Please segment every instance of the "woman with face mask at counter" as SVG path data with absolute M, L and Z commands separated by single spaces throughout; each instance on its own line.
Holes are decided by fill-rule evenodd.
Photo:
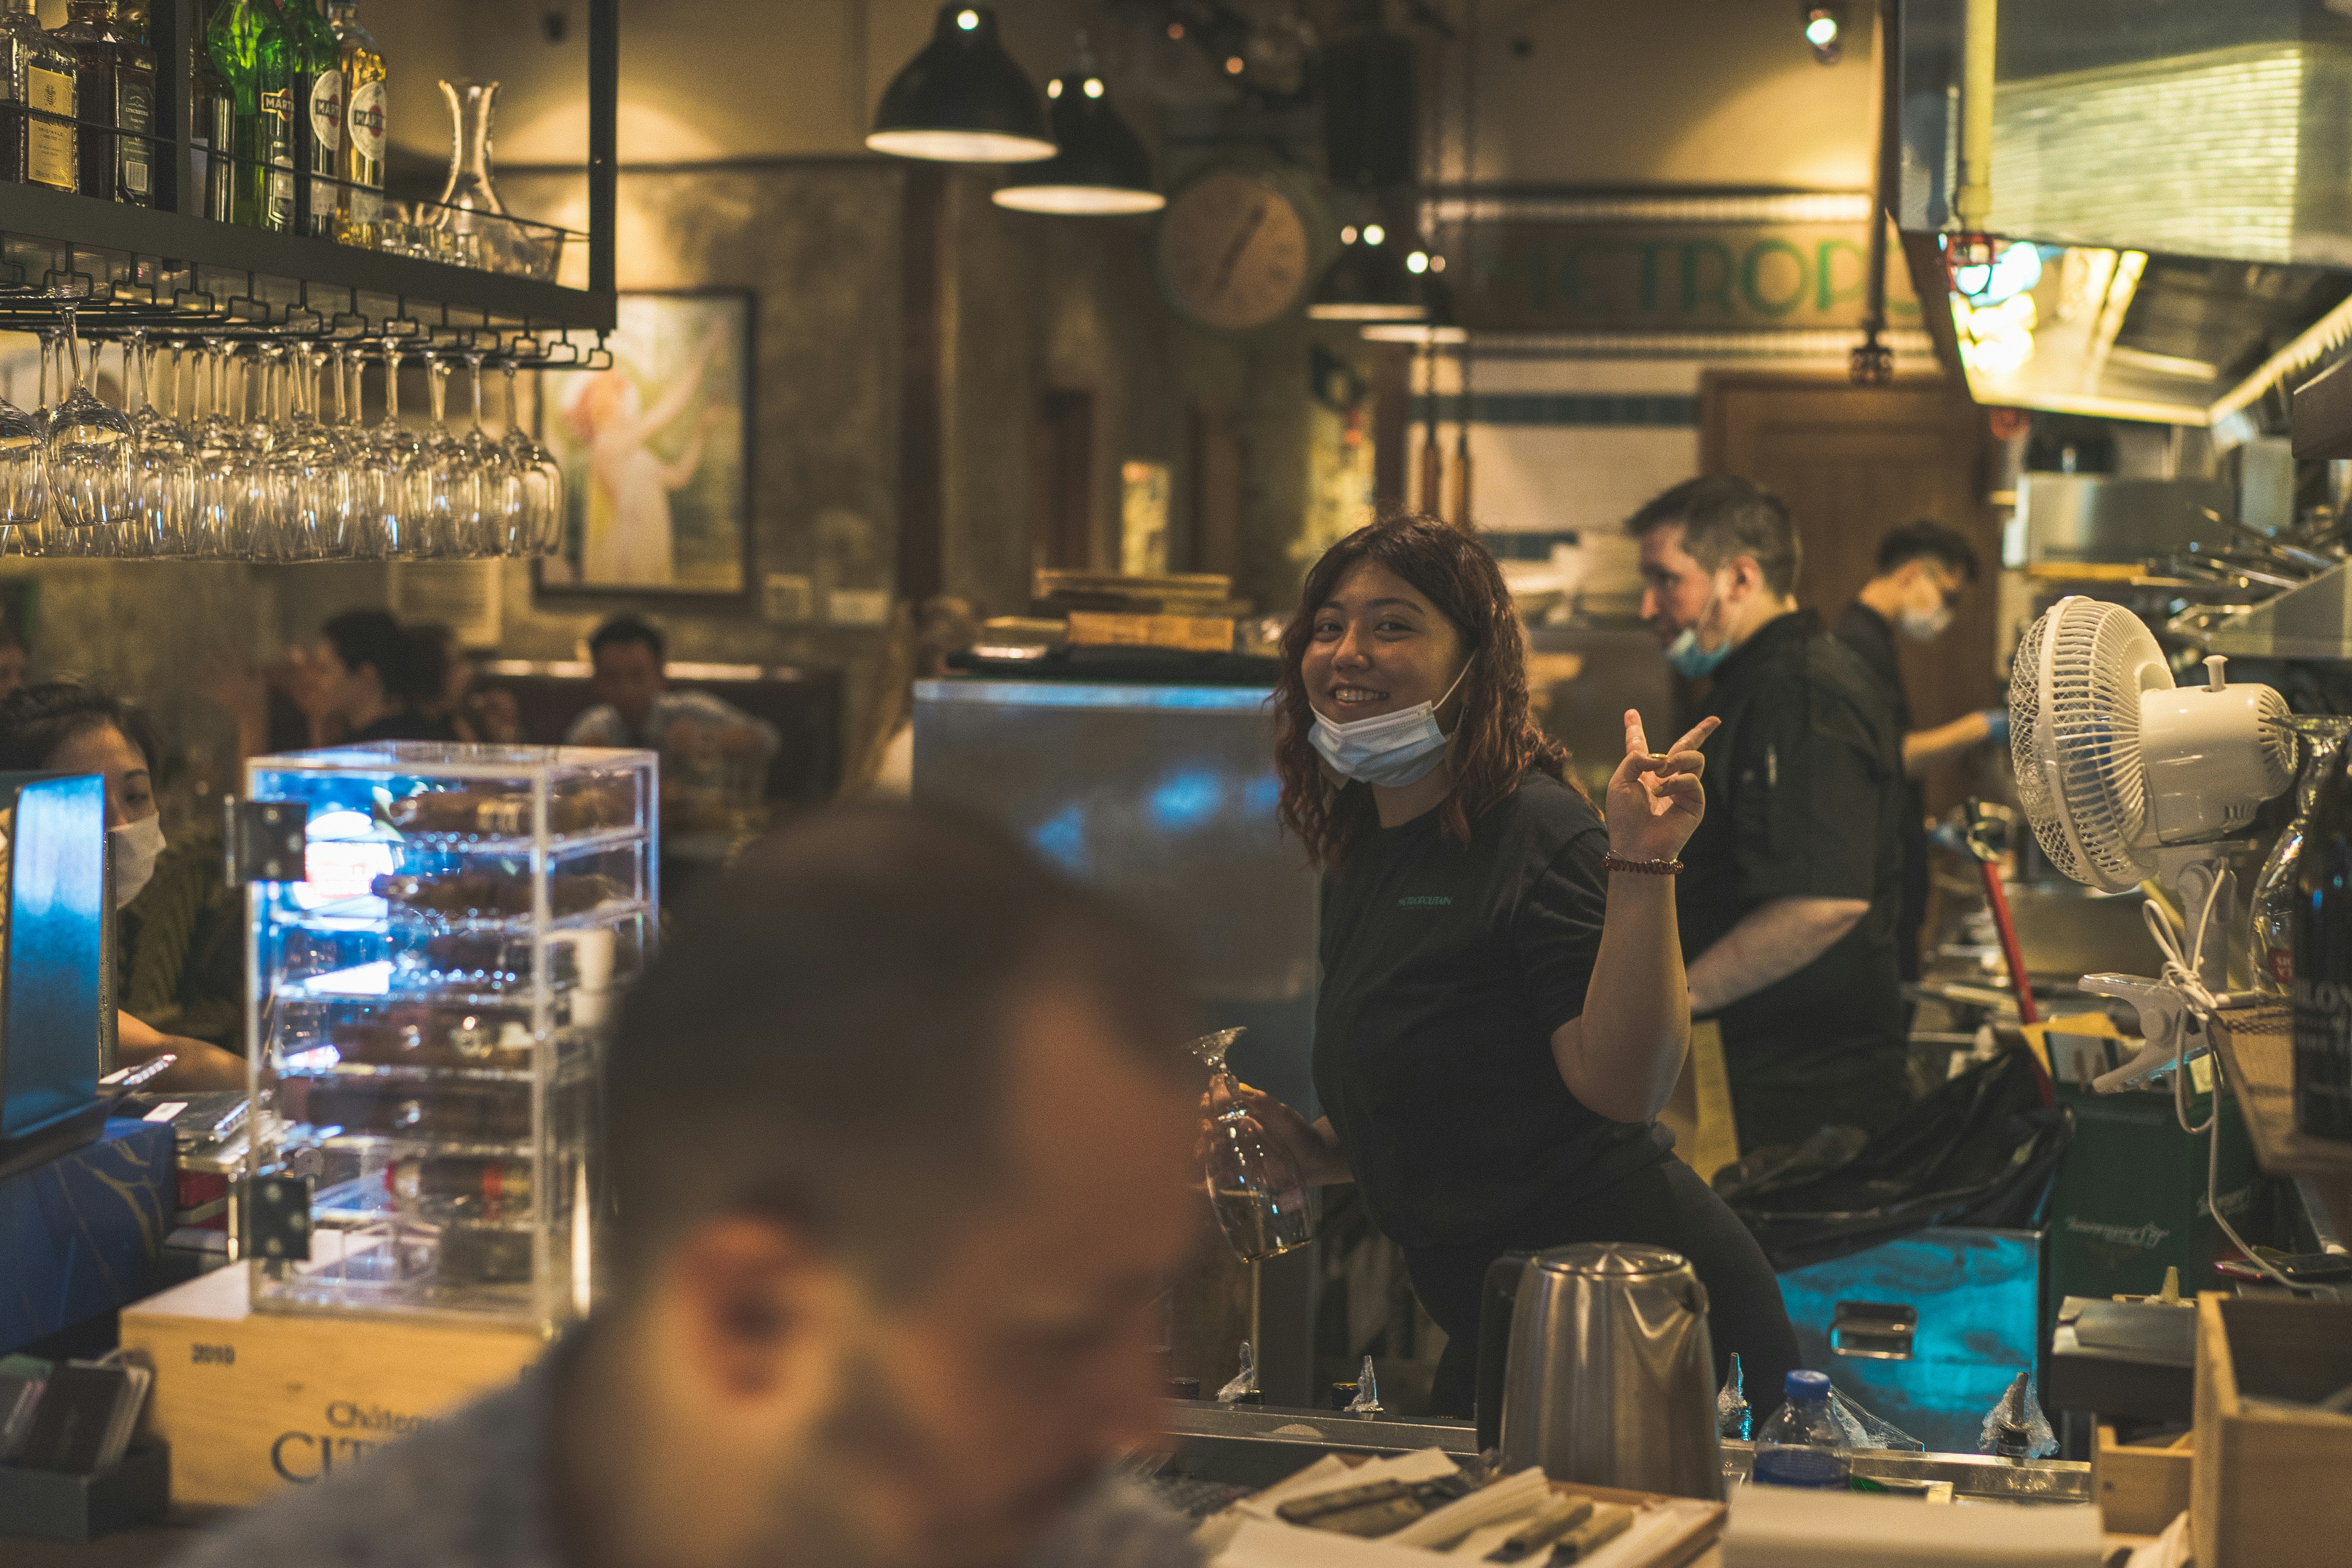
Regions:
M 115 868 L 117 910 L 130 904 L 147 886 L 166 847 L 154 796 L 151 758 L 133 738 L 137 726 L 125 705 L 75 683 L 58 680 L 24 688 L 0 701 L 0 770 L 102 774 L 106 784 L 106 816 Z M 168 1052 L 176 1062 L 148 1087 L 158 1090 L 243 1089 L 247 1082 L 245 1058 L 205 1041 L 164 1033 L 125 1011 L 117 1015 L 120 1065 L 135 1066 Z
M 1283 645 L 1276 741 L 1282 819 L 1323 873 L 1314 1083 L 1327 1115 L 1314 1122 L 1255 1089 L 1243 1093 L 1313 1184 L 1355 1183 L 1372 1221 L 1402 1249 L 1416 1296 L 1449 1337 L 1432 1394 L 1440 1415 L 1470 1414 L 1483 1277 L 1497 1256 L 1579 1241 L 1623 1241 L 1666 1247 L 1690 1260 L 1707 1290 L 1717 1372 L 1738 1352 L 1749 1392 L 1777 1391 L 1798 1353 L 1772 1271 L 1750 1235 L 1686 1165 L 1654 1119 L 1672 1095 L 1688 1046 L 1689 1018 L 1675 913 L 1675 858 L 1704 813 L 1699 746 L 1713 721 L 1654 753 L 1637 713 L 1625 714 L 1625 751 L 1600 810 L 1564 775 L 1565 752 L 1530 720 L 1521 629 L 1498 567 L 1474 538 L 1430 518 L 1376 522 L 1335 544 L 1312 570 Z M 1758 1398 L 1759 1420 L 1779 1401 Z

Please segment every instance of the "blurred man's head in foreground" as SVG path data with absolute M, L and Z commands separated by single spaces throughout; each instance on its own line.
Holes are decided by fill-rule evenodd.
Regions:
M 600 1308 L 558 1437 L 564 1473 L 614 1561 L 641 1556 L 634 1534 L 688 1531 L 700 1538 L 686 1559 L 989 1565 L 1016 1561 L 1112 1453 L 1153 1436 L 1162 1373 L 1154 1355 L 1153 1300 L 1193 1242 L 1201 1209 L 1192 1158 L 1198 1088 L 1184 1050 L 1190 1011 L 1155 942 L 1122 909 L 1064 879 L 995 829 L 899 810 L 867 807 L 814 817 L 753 849 L 667 934 L 661 957 L 628 998 L 609 1065 L 608 1146 L 620 1216 L 613 1238 L 617 1289 Z

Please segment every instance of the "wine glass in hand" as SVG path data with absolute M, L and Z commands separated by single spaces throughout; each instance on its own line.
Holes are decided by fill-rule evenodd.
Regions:
M 1245 1262 L 1272 1258 L 1303 1246 L 1314 1237 L 1306 1184 L 1291 1153 L 1258 1122 L 1224 1061 L 1225 1053 L 1244 1031 L 1235 1027 L 1192 1040 L 1191 1048 L 1211 1073 L 1204 1157 L 1206 1187 L 1214 1213 L 1234 1252 Z

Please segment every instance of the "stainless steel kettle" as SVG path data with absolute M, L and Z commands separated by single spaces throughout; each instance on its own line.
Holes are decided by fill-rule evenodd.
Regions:
M 1664 1248 L 1621 1243 L 1586 1243 L 1502 1257 L 1488 1268 L 1482 1308 L 1476 1395 L 1477 1440 L 1482 1450 L 1499 1445 L 1507 1468 L 1537 1465 L 1554 1479 L 1714 1500 L 1723 1498 L 1722 1463 L 1716 1415 L 1716 1382 L 1705 1289 L 1684 1257 Z

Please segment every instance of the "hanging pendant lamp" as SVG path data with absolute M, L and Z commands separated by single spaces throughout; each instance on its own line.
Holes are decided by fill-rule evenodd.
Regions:
M 997 205 L 1022 211 L 1064 215 L 1122 215 L 1155 211 L 1166 205 L 1165 197 L 1153 187 L 1151 162 L 1143 142 L 1109 105 L 1102 79 L 1090 73 L 1052 79 L 1047 86 L 1052 134 L 1059 148 L 1053 158 L 1019 168 L 992 196 Z
M 1381 224 L 1371 223 L 1360 229 L 1343 228 L 1341 251 L 1326 270 L 1310 300 L 1307 314 L 1313 319 L 1368 321 L 1421 321 L 1429 315 L 1420 282 L 1430 264 L 1430 253 L 1417 242 L 1391 236 Z
M 1036 89 L 1001 44 L 993 10 L 950 2 L 940 8 L 933 39 L 901 69 L 883 95 L 866 146 L 885 153 L 939 162 L 995 163 L 1042 162 L 1056 152 Z

